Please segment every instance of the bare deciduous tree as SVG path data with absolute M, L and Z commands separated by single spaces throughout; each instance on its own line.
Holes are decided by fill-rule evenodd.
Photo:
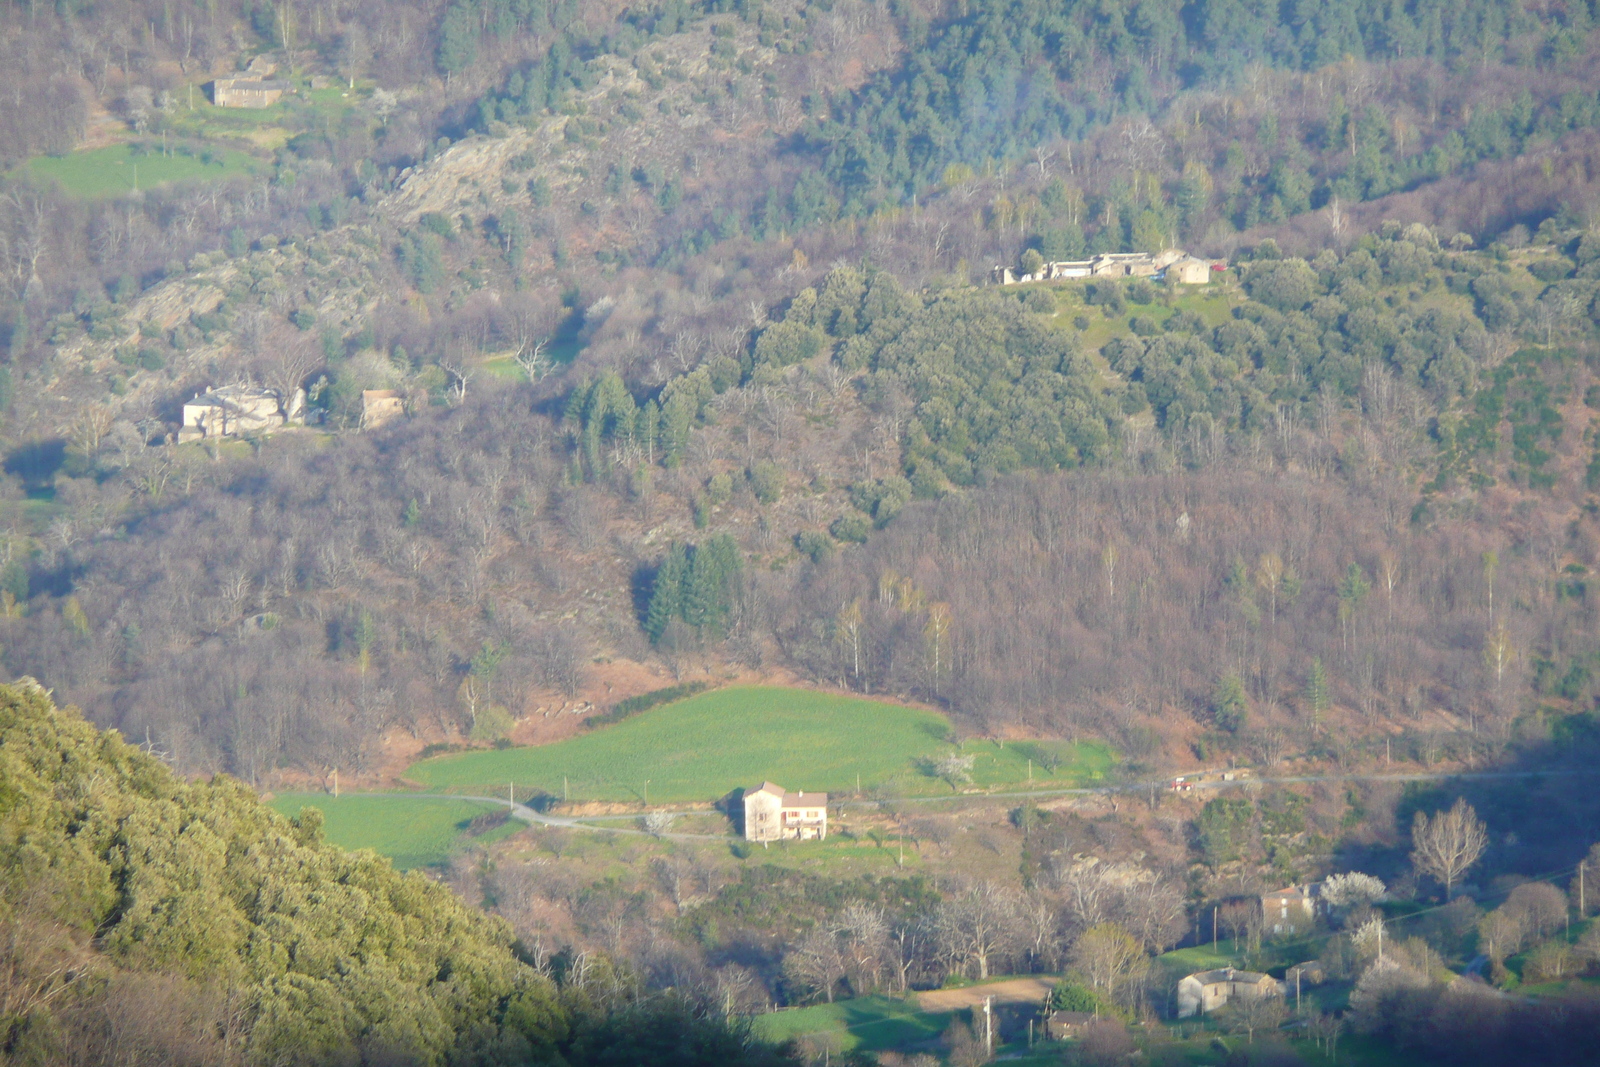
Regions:
M 950 896 L 940 905 L 937 915 L 940 937 L 951 959 L 962 969 L 973 963 L 977 964 L 979 978 L 988 978 L 992 962 L 1009 951 L 1015 942 L 1018 928 L 1015 898 L 1010 890 L 991 882 L 979 882 L 961 893 Z
M 818 925 L 800 939 L 784 956 L 784 967 L 796 976 L 811 984 L 824 994 L 830 1004 L 833 1000 L 836 985 L 846 976 L 846 961 L 837 936 L 831 930 Z
M 1418 870 L 1434 877 L 1445 886 L 1447 900 L 1453 895 L 1453 888 L 1457 880 L 1478 861 L 1487 846 L 1488 838 L 1486 825 L 1476 816 L 1474 808 L 1462 797 L 1447 811 L 1435 813 L 1432 818 L 1419 811 L 1414 818 L 1412 830 L 1413 844 L 1412 861 Z
M 1244 1031 L 1252 1044 L 1256 1030 L 1271 1030 L 1281 1026 L 1285 1015 L 1285 1005 L 1282 998 L 1276 995 L 1254 995 L 1250 996 L 1240 996 L 1230 999 L 1226 1012 L 1227 1020 L 1232 1029 Z
M 322 356 L 313 339 L 306 334 L 298 331 L 278 331 L 269 337 L 257 370 L 263 384 L 278 397 L 280 408 L 286 420 L 302 414 L 296 397 L 310 373 L 322 363 Z

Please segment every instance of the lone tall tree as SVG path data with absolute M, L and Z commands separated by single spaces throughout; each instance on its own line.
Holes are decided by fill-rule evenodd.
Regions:
M 1487 827 L 1476 815 L 1474 808 L 1463 799 L 1458 799 L 1452 808 L 1429 817 L 1418 811 L 1413 822 L 1413 846 L 1412 861 L 1417 869 L 1434 877 L 1445 885 L 1447 900 L 1451 897 L 1455 882 L 1479 860 L 1488 842 Z

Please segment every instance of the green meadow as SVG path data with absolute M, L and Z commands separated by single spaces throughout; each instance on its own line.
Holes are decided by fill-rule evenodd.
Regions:
M 472 818 L 497 810 L 495 805 L 466 800 L 416 797 L 400 794 L 331 796 L 323 793 L 278 795 L 268 805 L 282 814 L 294 816 L 304 807 L 315 807 L 323 812 L 325 835 L 329 841 L 347 849 L 370 849 L 390 858 L 400 870 L 441 864 L 453 852 L 469 843 L 487 843 L 519 831 L 524 824 L 516 820 L 507 821 L 475 837 L 468 833 Z
M 808 1040 L 815 1044 L 827 1044 L 835 1053 L 900 1049 L 936 1040 L 949 1023 L 952 1013 L 919 1012 L 913 1002 L 882 996 L 867 996 L 752 1017 L 752 1024 L 757 1036 L 767 1041 Z
M 1050 788 L 1102 781 L 1115 759 L 1108 747 L 1094 743 L 969 741 L 959 747 L 950 741 L 950 722 L 938 712 L 849 696 L 775 687 L 731 687 L 693 696 L 556 744 L 452 754 L 421 761 L 407 770 L 407 777 L 432 791 L 500 795 L 514 782 L 518 795 L 544 794 L 573 800 L 665 803 L 710 800 L 769 779 L 791 789 L 852 792 L 858 787 L 898 795 L 951 795 L 953 787 L 932 774 L 933 761 L 956 752 L 973 758 L 971 787 Z
M 173 148 L 166 156 L 158 150 L 147 152 L 126 144 L 73 152 L 63 156 L 40 156 L 32 159 L 18 170 L 43 184 L 58 183 L 67 194 L 84 200 L 124 195 L 136 188 L 146 190 L 167 183 L 196 180 L 211 180 L 249 173 L 257 163 L 249 155 L 236 149 L 212 148 L 203 153 L 185 154 Z

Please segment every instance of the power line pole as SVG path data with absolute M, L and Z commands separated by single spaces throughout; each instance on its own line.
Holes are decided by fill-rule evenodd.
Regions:
M 992 996 L 986 996 L 984 1000 L 985 1034 L 986 1048 L 988 1055 L 992 1058 L 993 1054 L 992 1013 L 991 1008 Z

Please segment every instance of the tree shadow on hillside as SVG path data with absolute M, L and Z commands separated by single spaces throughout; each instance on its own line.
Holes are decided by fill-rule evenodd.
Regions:
M 1394 804 L 1394 845 L 1351 844 L 1336 848 L 1336 869 L 1361 869 L 1393 876 L 1409 867 L 1410 828 L 1417 812 L 1430 813 L 1449 807 L 1458 798 L 1465 798 L 1488 826 L 1490 844 L 1470 880 L 1483 885 L 1502 875 L 1537 877 L 1573 867 L 1600 837 L 1600 717 L 1589 711 L 1548 720 L 1542 736 L 1527 738 L 1511 747 L 1503 757 L 1457 777 L 1404 783 Z

